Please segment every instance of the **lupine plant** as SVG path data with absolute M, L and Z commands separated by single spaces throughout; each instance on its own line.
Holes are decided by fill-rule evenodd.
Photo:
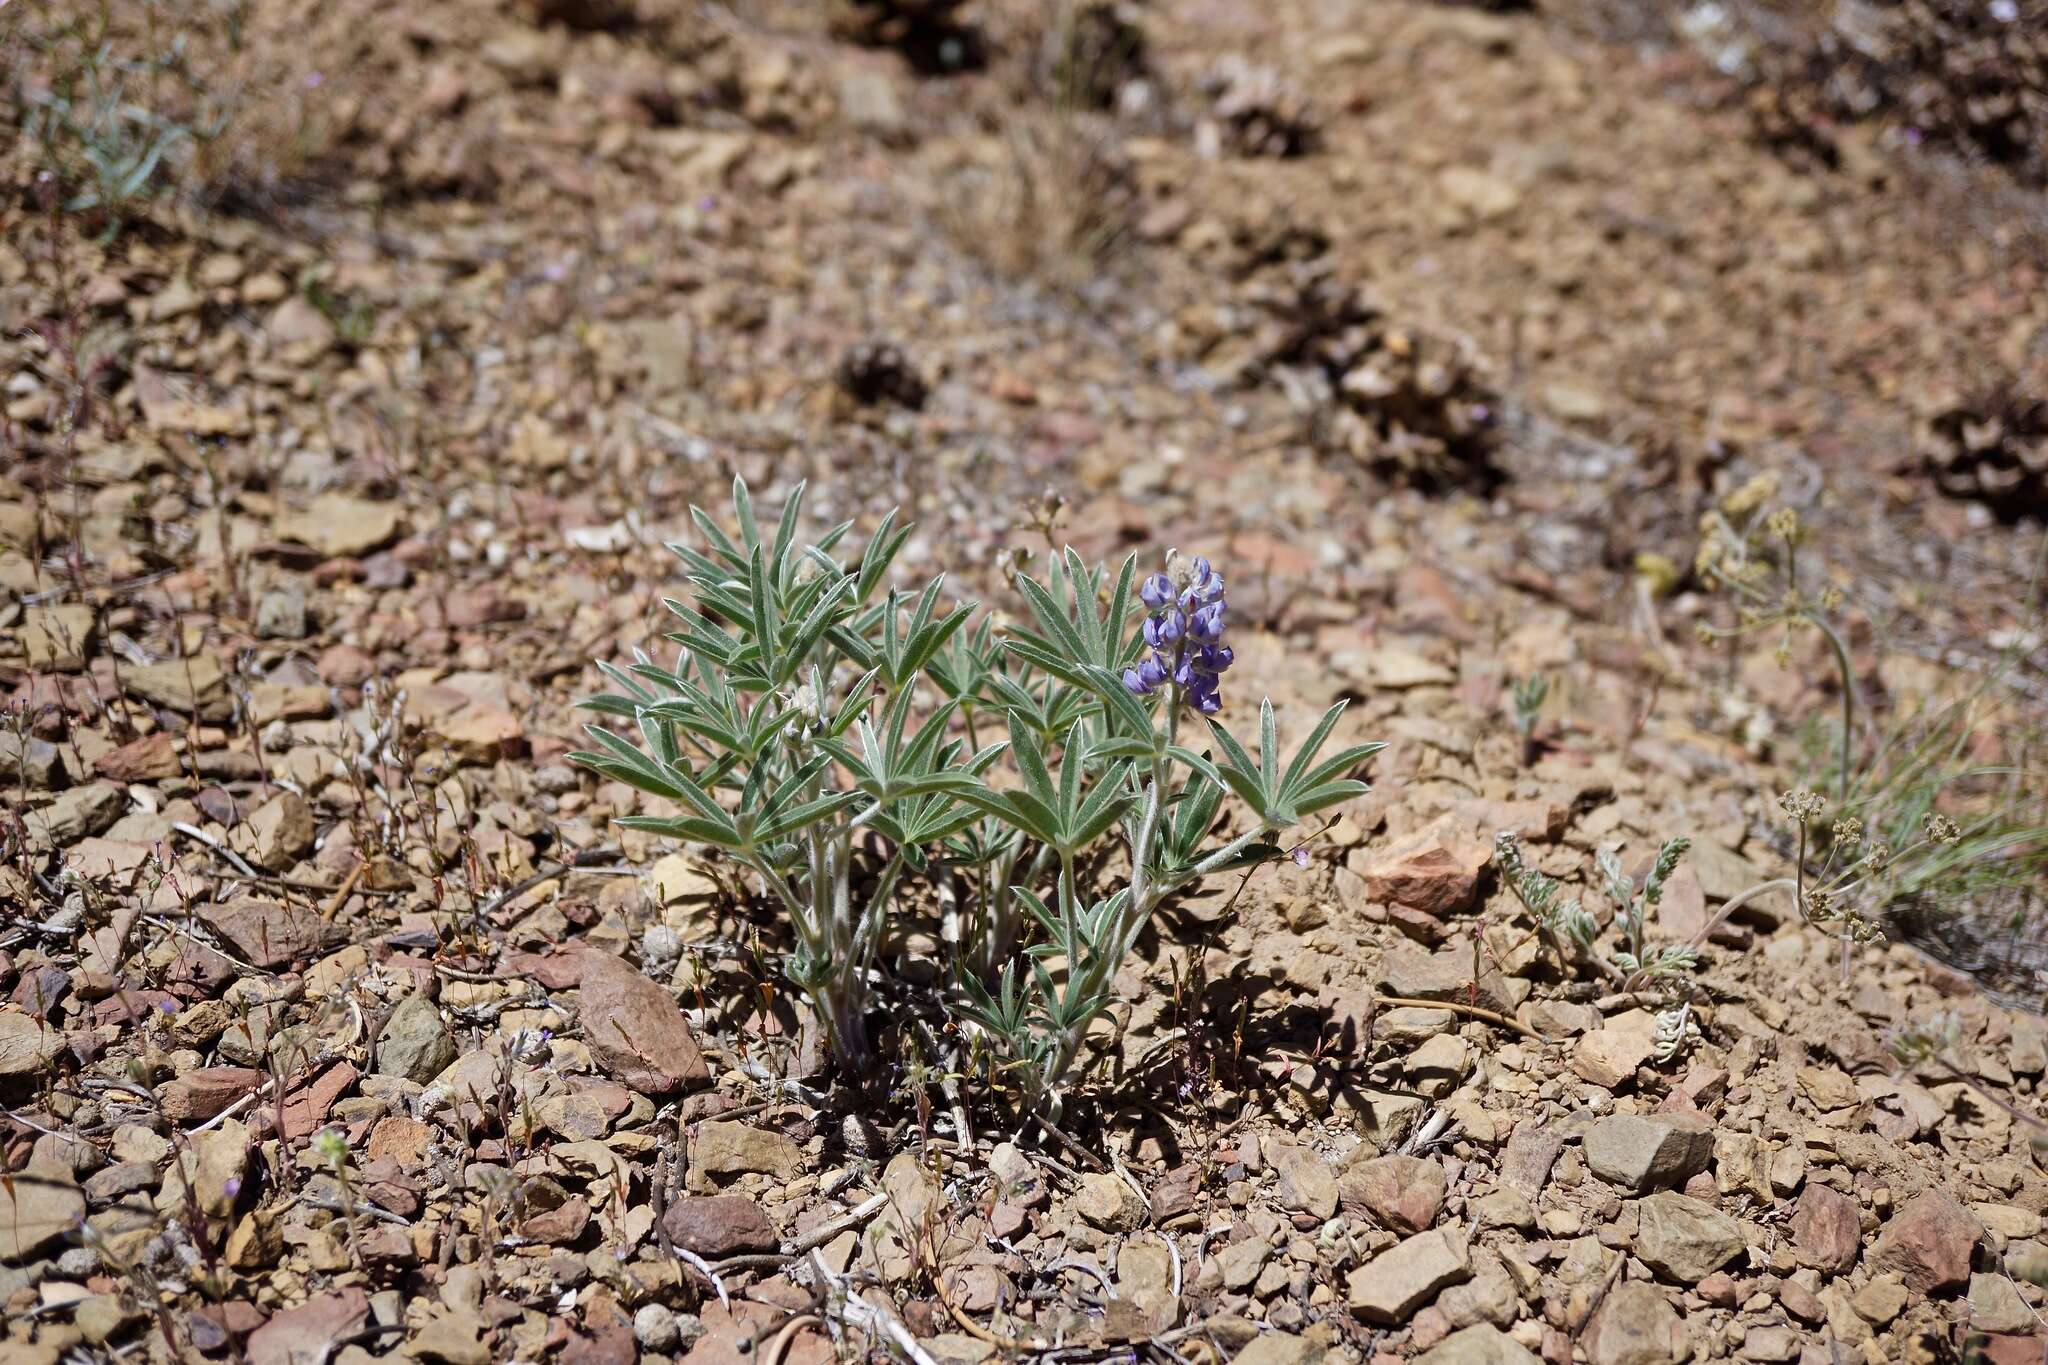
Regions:
M 1210 875 L 1282 855 L 1274 837 L 1310 815 L 1368 790 L 1348 774 L 1381 745 L 1357 743 L 1321 758 L 1344 707 L 1331 706 L 1295 753 L 1283 759 L 1270 700 L 1261 706 L 1257 757 L 1218 721 L 1221 676 L 1230 668 L 1224 578 L 1206 560 L 1170 553 L 1164 571 L 1139 579 L 1135 555 L 1109 573 L 1069 550 L 1050 557 L 1045 580 L 1015 577 L 1029 621 L 1008 628 L 987 616 L 968 629 L 975 603 L 941 607 L 941 579 L 909 595 L 883 586 L 908 533 L 889 516 L 856 556 L 841 557 L 850 522 L 799 545 L 800 486 L 770 532 L 758 522 L 745 484 L 734 483 L 735 538 L 693 507 L 704 550 L 676 544 L 690 599 L 665 602 L 680 623 L 673 666 L 640 655 L 630 668 L 604 667 L 619 689 L 585 704 L 636 729 L 638 742 L 592 724 L 596 748 L 571 757 L 602 774 L 677 804 L 677 814 L 624 816 L 623 825 L 715 847 L 744 868 L 789 917 L 788 979 L 810 1000 L 843 1069 L 859 1075 L 875 1061 L 867 1023 L 892 919 L 912 881 L 943 876 L 954 894 L 949 936 L 956 951 L 948 1007 L 989 1045 L 1027 1108 L 1057 1108 L 1091 1026 L 1113 1001 L 1112 978 L 1160 903 Z

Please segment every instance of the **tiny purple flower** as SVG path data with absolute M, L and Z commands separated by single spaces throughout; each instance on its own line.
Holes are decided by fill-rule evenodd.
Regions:
M 1164 574 L 1154 573 L 1143 580 L 1139 589 L 1139 595 L 1145 606 L 1155 611 L 1166 606 L 1173 598 L 1172 584 Z

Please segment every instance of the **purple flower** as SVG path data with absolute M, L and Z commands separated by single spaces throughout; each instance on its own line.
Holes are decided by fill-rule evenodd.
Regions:
M 1147 696 L 1169 680 L 1198 712 L 1210 715 L 1221 708 L 1217 677 L 1231 666 L 1235 655 L 1222 641 L 1226 627 L 1225 581 L 1205 557 L 1186 558 L 1169 551 L 1167 571 L 1147 576 L 1138 592 L 1149 611 L 1141 632 L 1149 652 L 1137 665 L 1124 671 L 1123 682 L 1132 693 Z

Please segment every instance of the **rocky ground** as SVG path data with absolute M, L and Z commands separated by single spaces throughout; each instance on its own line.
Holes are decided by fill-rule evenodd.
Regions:
M 1694 569 L 1704 515 L 1758 499 L 1796 509 L 1838 590 L 1862 699 L 1885 725 L 1990 677 L 1971 756 L 2023 769 L 2048 690 L 2030 594 L 2048 491 L 2048 216 L 2027 175 L 1729 69 L 1696 24 L 1622 30 L 1592 1 L 1537 11 L 1423 3 L 894 4 L 723 6 L 644 0 L 261 3 L 229 65 L 254 108 L 176 190 L 108 215 L 68 210 L 32 116 L 63 45 L 17 41 L 0 278 L 7 384 L 0 504 L 0 783 L 8 803 L 0 884 L 0 1271 L 6 1363 L 203 1356 L 258 1365 L 848 1358 L 1458 1363 L 2042 1359 L 2048 1182 L 2034 1138 L 2048 1056 L 2038 932 L 1953 904 L 1845 957 L 1780 894 L 1749 902 L 1705 944 L 1695 1040 L 1663 1061 L 1645 1001 L 1561 976 L 1488 860 L 1505 828 L 1543 871 L 1591 890 L 1594 850 L 1693 839 L 1651 929 L 1678 943 L 1794 855 L 1778 797 L 1813 760 L 1801 735 L 1839 703 L 1826 652 L 1809 632 L 1735 651 L 1693 639 L 1727 612 Z M 903 506 L 919 525 L 901 562 L 1015 612 L 1001 568 L 1066 540 L 1094 555 L 1200 548 L 1226 569 L 1241 634 L 1231 710 L 1270 692 L 1287 727 L 1348 696 L 1345 737 L 1382 739 L 1369 798 L 1245 888 L 1172 904 L 1119 980 L 1125 998 L 1059 1131 L 1026 1124 L 914 1053 L 865 1091 L 834 1080 L 775 964 L 779 927 L 718 860 L 610 823 L 659 804 L 565 764 L 600 662 L 657 646 L 675 541 L 739 473 L 771 507 L 807 478 L 817 524 Z M 1943 1057 L 1901 1066 L 1887 1042 L 1947 1011 L 1961 1030 Z M 890 956 L 936 972 L 942 944 L 924 922 L 903 925 Z M 1514 681 L 1552 679 L 1529 743 L 1511 725 Z M 1970 944 L 1995 994 L 1929 955 Z

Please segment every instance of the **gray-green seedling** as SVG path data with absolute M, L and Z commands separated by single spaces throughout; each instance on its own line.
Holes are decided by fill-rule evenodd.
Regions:
M 1165 571 L 1139 579 L 1134 555 L 1110 573 L 1069 550 L 1051 557 L 1045 581 L 1016 577 L 1030 623 L 1005 630 L 987 619 L 968 629 L 974 603 L 941 608 L 941 578 L 908 595 L 883 586 L 907 535 L 891 513 L 856 556 L 841 557 L 850 522 L 800 544 L 801 486 L 765 532 L 744 483 L 734 483 L 735 538 L 693 507 L 705 549 L 676 545 L 691 600 L 668 600 L 680 654 L 671 668 L 642 655 L 630 668 L 604 667 L 619 689 L 585 704 L 638 730 L 638 744 L 596 724 L 587 728 L 599 747 L 571 756 L 580 764 L 680 806 L 679 814 L 624 816 L 623 825 L 715 847 L 746 869 L 789 918 L 788 979 L 808 997 L 844 1070 L 866 1072 L 875 1058 L 868 1026 L 884 943 L 910 883 L 946 874 L 956 964 L 948 1006 L 993 1048 L 1028 1108 L 1057 1108 L 1091 1026 L 1113 1001 L 1112 977 L 1161 902 L 1209 875 L 1282 855 L 1274 835 L 1368 788 L 1348 774 L 1381 745 L 1354 744 L 1321 758 L 1344 708 L 1331 706 L 1294 754 L 1283 757 L 1270 701 L 1261 706 L 1257 757 L 1218 721 L 1220 676 L 1230 667 L 1223 578 L 1206 560 L 1170 554 Z M 1186 738 L 1186 712 L 1203 720 L 1207 742 L 1199 752 Z
M 1690 1009 L 1690 978 L 1697 965 L 1697 951 L 1691 944 L 1650 945 L 1647 917 L 1661 902 L 1667 881 L 1691 844 L 1683 836 L 1665 841 L 1639 889 L 1613 849 L 1597 850 L 1595 859 L 1622 943 L 1610 952 L 1600 949 L 1600 921 L 1576 899 L 1563 899 L 1561 884 L 1525 862 L 1516 835 L 1502 830 L 1495 838 L 1495 862 L 1502 876 L 1557 957 L 1561 971 L 1571 972 L 1579 961 L 1590 961 L 1621 990 L 1631 992 L 1676 985 L 1684 997 L 1656 1017 L 1656 1037 L 1660 1061 L 1673 1059 L 1697 1033 Z

